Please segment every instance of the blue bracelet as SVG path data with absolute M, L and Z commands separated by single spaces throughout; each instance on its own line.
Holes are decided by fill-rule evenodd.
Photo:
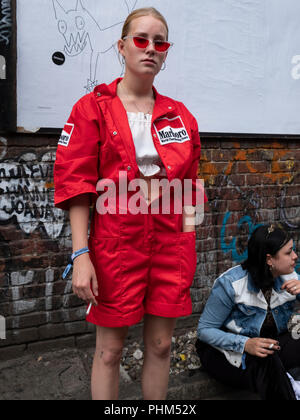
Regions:
M 85 247 L 73 253 L 70 257 L 69 263 L 64 272 L 62 276 L 63 279 L 65 279 L 68 275 L 73 265 L 74 260 L 81 255 L 87 253 L 89 253 L 89 248 L 87 247 Z

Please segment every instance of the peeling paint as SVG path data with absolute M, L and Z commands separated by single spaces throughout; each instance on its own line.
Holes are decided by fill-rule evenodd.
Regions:
M 273 143 L 272 145 L 273 149 L 271 153 L 267 148 L 264 152 L 268 155 L 266 161 L 270 162 L 270 171 L 261 171 L 257 165 L 256 161 L 252 156 L 257 153 L 257 149 L 245 149 L 237 150 L 229 162 L 210 162 L 205 157 L 205 151 L 203 151 L 203 155 L 200 172 L 201 175 L 209 185 L 216 185 L 215 178 L 220 175 L 229 176 L 235 173 L 235 165 L 239 162 L 244 162 L 250 174 L 258 174 L 265 178 L 272 180 L 274 183 L 278 182 L 283 184 L 291 182 L 295 174 L 295 162 L 294 158 L 285 159 L 290 156 L 291 150 L 289 149 L 279 149 L 280 145 Z M 239 143 L 234 146 L 240 149 L 243 145 Z M 261 161 L 257 163 L 260 165 Z
M 29 127 L 17 127 L 17 132 L 20 133 L 29 134 L 36 133 L 42 128 L 38 127 L 31 127 L 27 126 Z

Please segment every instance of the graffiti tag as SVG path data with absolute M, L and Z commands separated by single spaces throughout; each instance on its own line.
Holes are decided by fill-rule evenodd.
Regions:
M 49 237 L 53 239 L 58 238 L 64 226 L 64 212 L 54 207 L 51 197 L 50 191 L 53 186 L 51 179 L 52 169 L 51 163 L 53 159 L 52 153 L 50 152 L 42 157 L 41 162 L 39 162 L 36 155 L 31 153 L 27 153 L 20 158 L 19 162 L 2 162 L 0 168 L 0 221 L 6 222 L 15 217 L 19 225 L 24 232 L 29 234 L 35 231 L 42 223 Z
M 12 20 L 11 15 L 11 7 L 10 0 L 1 0 L 1 8 L 0 10 L 2 17 L 0 21 L 0 43 L 3 42 L 8 46 L 10 41 L 11 35 Z

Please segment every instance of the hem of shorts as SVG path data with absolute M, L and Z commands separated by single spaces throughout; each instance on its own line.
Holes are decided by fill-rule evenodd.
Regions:
M 97 326 L 108 328 L 116 328 L 129 327 L 137 324 L 143 319 L 144 315 L 144 310 L 142 309 L 129 314 L 120 314 L 114 315 L 103 312 L 101 314 L 101 308 L 97 307 L 91 310 L 90 314 L 86 316 L 86 321 Z M 95 310 L 99 313 L 94 314 Z
M 145 314 L 147 314 L 165 318 L 178 318 L 188 316 L 192 314 L 192 302 L 188 301 L 178 304 L 164 304 L 160 302 L 148 301 L 145 310 Z

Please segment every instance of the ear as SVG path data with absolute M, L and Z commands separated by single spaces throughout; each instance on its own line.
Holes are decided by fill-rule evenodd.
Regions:
M 267 266 L 268 264 L 271 268 L 274 264 L 273 261 L 273 257 L 269 254 L 267 254 L 266 259 Z
M 120 39 L 117 44 L 119 54 L 121 54 L 123 58 L 125 58 L 124 49 L 124 40 Z
M 60 19 L 64 19 L 65 17 L 66 12 L 57 0 L 53 0 L 53 5 L 54 9 L 55 17 L 57 20 Z

